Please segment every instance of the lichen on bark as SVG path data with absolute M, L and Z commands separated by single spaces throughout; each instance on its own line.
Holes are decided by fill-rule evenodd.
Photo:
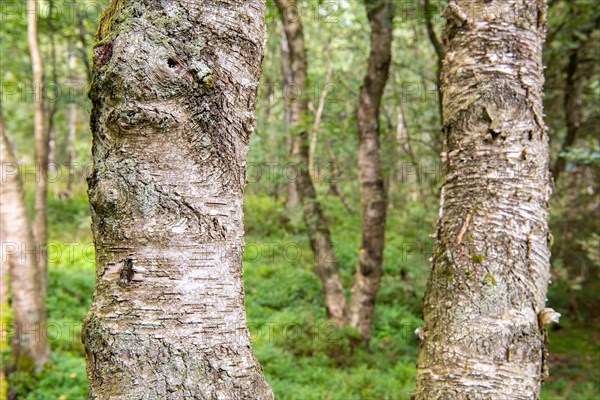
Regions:
M 94 79 L 89 93 L 93 103 L 92 120 L 94 169 L 88 180 L 97 266 L 94 299 L 81 331 L 86 350 L 91 399 L 270 399 L 273 395 L 252 352 L 246 321 L 242 278 L 243 226 L 243 193 L 248 139 L 254 128 L 254 113 L 264 45 L 264 3 L 227 0 L 218 4 L 174 1 L 116 0 L 103 16 L 94 53 Z
M 549 281 L 548 204 L 551 191 L 548 163 L 548 137 L 543 120 L 542 103 L 543 70 L 541 54 L 545 31 L 545 1 L 529 2 L 523 0 L 463 1 L 449 1 L 445 14 L 447 20 L 444 35 L 446 53 L 441 76 L 442 86 L 443 130 L 445 139 L 442 198 L 433 263 L 424 305 L 424 325 L 419 331 L 421 342 L 418 363 L 417 388 L 413 398 L 418 400 L 487 399 L 539 399 L 542 380 L 544 339 L 538 316 L 545 308 L 547 286 Z

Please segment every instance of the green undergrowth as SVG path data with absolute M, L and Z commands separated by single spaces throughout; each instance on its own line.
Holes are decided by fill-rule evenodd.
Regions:
M 402 210 L 391 209 L 386 234 L 385 273 L 379 293 L 370 348 L 357 344 L 356 332 L 338 327 L 326 319 L 320 284 L 313 270 L 313 260 L 302 224 L 283 211 L 283 205 L 269 197 L 252 196 L 246 199 L 246 253 L 244 259 L 247 313 L 255 352 L 278 399 L 407 399 L 414 386 L 418 340 L 413 332 L 420 324 L 421 303 L 427 279 L 432 242 L 428 235 L 433 232 L 435 216 L 427 213 L 420 204 L 413 204 Z M 93 249 L 88 246 L 90 242 L 88 205 L 84 195 L 64 200 L 50 199 L 51 241 L 58 243 L 50 252 L 49 330 L 53 351 L 52 363 L 38 376 L 14 373 L 9 375 L 10 395 L 20 399 L 45 400 L 86 399 L 87 395 L 84 352 L 80 339 L 80 323 L 91 301 L 94 276 Z M 593 399 L 598 392 L 599 333 L 597 327 L 577 321 L 573 324 L 567 316 L 559 329 L 550 333 L 552 354 L 550 361 L 551 376 L 543 391 L 543 399 Z M 357 261 L 360 239 L 360 215 L 348 212 L 331 197 L 325 210 L 333 228 L 333 240 L 348 295 Z M 5 345 L 2 355 L 5 366 L 10 364 L 10 353 Z

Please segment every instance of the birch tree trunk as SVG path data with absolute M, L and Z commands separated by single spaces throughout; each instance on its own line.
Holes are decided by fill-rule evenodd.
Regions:
M 66 190 L 68 196 L 71 196 L 71 191 L 74 179 L 74 170 L 75 152 L 74 147 L 77 128 L 77 105 L 73 102 L 68 105 L 68 114 L 67 118 L 68 132 L 66 143 L 67 163 L 69 170 L 67 185 Z M 75 54 L 71 52 L 68 59 L 68 67 L 69 69 L 68 78 L 71 83 L 75 78 L 74 74 L 75 62 Z
M 444 34 L 446 53 L 442 74 L 443 108 L 443 129 L 445 136 L 444 168 L 440 215 L 432 268 L 424 305 L 424 326 L 417 331 L 422 341 L 419 351 L 416 400 L 487 399 L 538 399 L 543 378 L 545 323 L 557 320 L 557 313 L 544 308 L 549 277 L 549 257 L 548 201 L 551 193 L 548 155 L 548 137 L 543 119 L 542 100 L 543 71 L 542 46 L 545 35 L 546 1 L 505 0 L 481 1 L 451 0 L 445 12 L 447 22 Z
M 393 0 L 370 0 L 366 2 L 367 14 L 371 28 L 371 45 L 367 73 L 360 91 L 358 112 L 359 146 L 358 156 L 359 176 L 363 217 L 363 226 L 361 246 L 359 253 L 359 262 L 352 291 L 352 299 L 348 309 L 348 318 L 350 325 L 358 330 L 368 343 L 376 298 L 382 274 L 382 268 L 386 214 L 386 204 L 380 154 L 379 129 L 379 108 L 385 85 L 387 81 L 391 59 L 391 49 L 393 25 Z
M 289 47 L 285 31 L 281 31 L 280 45 L 281 69 L 284 98 L 284 106 L 285 122 L 288 144 L 291 156 L 294 152 L 295 139 L 290 130 L 292 114 L 291 109 L 291 103 L 288 98 L 293 92 L 293 82 Z M 292 211 L 300 205 L 300 197 L 295 179 L 289 179 L 287 183 L 287 189 L 286 206 L 288 210 Z
M 253 353 L 246 325 L 242 262 L 244 240 L 242 207 L 249 136 L 254 130 L 256 101 L 265 38 L 263 1 L 182 2 L 173 0 L 114 0 L 102 17 L 94 53 L 94 78 L 91 89 L 94 169 L 88 181 L 97 266 L 94 298 L 82 329 L 92 399 L 272 399 L 272 392 Z
M 282 23 L 288 44 L 289 50 L 291 73 L 294 91 L 300 93 L 301 98 L 292 100 L 290 107 L 290 129 L 292 133 L 292 154 L 298 174 L 295 182 L 300 196 L 303 208 L 303 218 L 307 227 L 310 244 L 315 257 L 316 270 L 321 280 L 326 304 L 329 317 L 341 323 L 345 322 L 345 314 L 346 300 L 337 262 L 334 253 L 334 248 L 328 226 L 319 203 L 314 185 L 308 171 L 309 155 L 308 130 L 301 126 L 308 113 L 307 84 L 307 62 L 301 20 L 295 0 L 277 0 L 277 5 L 279 9 Z
M 8 334 L 7 329 L 8 328 L 4 323 L 7 319 L 6 316 L 9 312 L 10 307 L 9 302 L 9 282 L 10 266 L 8 260 L 8 254 L 6 254 L 6 238 L 3 228 L 3 222 L 0 215 L 0 323 L 2 323 L 0 327 L 0 334 L 4 338 Z M 1 367 L 0 370 L 0 400 L 7 400 L 8 388 L 8 383 L 6 376 L 5 368 Z M 0 343 L 0 351 L 4 352 L 8 347 L 8 342 L 3 340 Z M 0 198 L 0 208 L 2 205 L 2 201 Z
M 7 243 L 6 236 L 3 229 L 4 221 L 0 219 L 0 316 L 5 313 L 8 309 L 9 305 L 9 294 L 10 286 L 9 288 L 10 265 L 8 261 L 8 255 L 6 252 L 7 249 L 5 245 Z M 0 329 L 6 329 L 2 327 Z
M 10 281 L 12 289 L 12 303 L 14 318 L 14 326 L 12 343 L 15 365 L 18 370 L 35 370 L 39 372 L 44 365 L 50 360 L 50 349 L 46 330 L 47 315 L 44 298 L 41 294 L 41 279 L 36 259 L 36 249 L 32 229 L 25 202 L 25 198 L 16 160 L 4 129 L 1 106 L 0 104 L 0 163 L 6 172 L 0 182 L 0 220 L 2 236 L 2 256 L 7 257 L 7 261 L 10 266 Z
M 49 139 L 49 134 L 44 125 L 43 87 L 44 83 L 42 62 L 38 39 L 38 25 L 37 0 L 27 0 L 28 21 L 27 30 L 33 76 L 34 94 L 34 131 L 36 172 L 35 205 L 34 237 L 38 250 L 38 264 L 42 285 L 40 293 L 43 299 L 47 290 L 47 210 Z

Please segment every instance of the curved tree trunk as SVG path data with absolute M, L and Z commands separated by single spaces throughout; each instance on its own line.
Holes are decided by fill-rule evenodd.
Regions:
M 363 217 L 363 226 L 361 247 L 359 253 L 359 265 L 352 290 L 352 299 L 348 309 L 348 319 L 351 326 L 355 327 L 367 342 L 370 338 L 370 331 L 376 297 L 379 287 L 382 274 L 382 268 L 386 214 L 386 203 L 380 153 L 379 128 L 379 108 L 389 73 L 393 25 L 393 0 L 369 0 L 366 4 L 368 18 L 371 26 L 371 48 L 367 72 L 359 97 L 358 117 L 359 141 L 358 161 Z
M 290 129 L 292 133 L 292 155 L 298 174 L 295 182 L 300 195 L 303 208 L 303 218 L 307 227 L 310 244 L 314 254 L 317 272 L 321 280 L 326 304 L 329 317 L 341 323 L 345 321 L 344 313 L 346 301 L 329 229 L 317 197 L 316 191 L 308 170 L 309 156 L 308 131 L 301 126 L 308 113 L 307 84 L 307 62 L 301 20 L 295 0 L 277 0 L 277 5 L 280 11 L 282 23 L 289 47 L 291 73 L 294 90 L 301 92 L 301 98 L 290 102 Z
M 14 327 L 12 343 L 15 363 L 16 368 L 22 370 L 34 369 L 38 372 L 50 359 L 50 349 L 46 330 L 47 314 L 44 299 L 42 295 L 40 273 L 36 260 L 35 244 L 32 229 L 25 202 L 25 198 L 16 160 L 5 132 L 0 107 L 0 162 L 6 172 L 0 183 L 0 220 L 2 236 L 2 256 L 7 258 L 10 269 L 10 281 L 12 289 L 12 304 L 14 316 Z
M 36 171 L 35 204 L 34 237 L 38 250 L 38 263 L 42 285 L 41 290 L 41 295 L 43 299 L 47 290 L 47 205 L 48 180 L 49 132 L 45 129 L 44 122 L 43 88 L 44 82 L 41 55 L 38 39 L 38 25 L 37 0 L 27 0 L 28 18 L 28 38 L 33 74 L 34 96 L 34 128 Z
M 96 284 L 92 306 L 85 318 L 82 335 L 86 350 L 91 399 L 272 399 L 272 392 L 253 353 L 246 325 L 242 262 L 244 240 L 242 207 L 249 136 L 254 131 L 256 98 L 265 39 L 264 21 L 265 5 L 262 1 L 183 2 L 172 0 L 114 0 L 102 17 L 94 53 L 94 78 L 91 89 L 94 169 L 88 183 L 96 251 Z
M 465 1 L 452 0 L 446 10 L 445 44 L 447 52 L 442 72 L 443 108 L 443 124 L 445 136 L 444 170 L 441 205 L 433 263 L 424 305 L 424 326 L 417 331 L 422 340 L 418 362 L 417 388 L 414 398 L 419 400 L 486 399 L 539 399 L 544 368 L 544 324 L 556 319 L 557 314 L 545 307 L 550 264 L 548 217 L 548 203 L 551 191 L 549 170 L 548 137 L 543 120 L 542 99 L 543 72 L 542 51 L 546 21 L 546 2 L 531 3 L 523 0 Z

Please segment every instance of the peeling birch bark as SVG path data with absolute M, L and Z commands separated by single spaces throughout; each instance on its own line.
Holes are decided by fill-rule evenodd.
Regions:
M 465 1 L 452 0 L 445 11 L 447 22 L 444 34 L 446 56 L 442 71 L 444 151 L 442 155 L 444 166 L 442 201 L 432 268 L 424 305 L 424 325 L 419 331 L 421 342 L 418 363 L 417 388 L 413 398 L 418 400 L 487 399 L 539 399 L 543 377 L 545 322 L 556 320 L 552 310 L 545 309 L 550 263 L 548 216 L 548 203 L 551 192 L 549 168 L 548 137 L 543 120 L 542 99 L 543 72 L 542 48 L 546 27 L 546 4 L 544 0 L 533 2 L 521 0 Z
M 82 329 L 92 399 L 273 399 L 273 394 L 253 353 L 246 325 L 242 262 L 244 240 L 242 207 L 249 136 L 254 131 L 256 102 L 265 38 L 263 1 L 182 2 L 173 0 L 115 0 L 102 16 L 94 53 L 94 78 L 90 93 L 93 104 L 92 120 L 94 169 L 88 180 L 97 268 L 94 298 Z

